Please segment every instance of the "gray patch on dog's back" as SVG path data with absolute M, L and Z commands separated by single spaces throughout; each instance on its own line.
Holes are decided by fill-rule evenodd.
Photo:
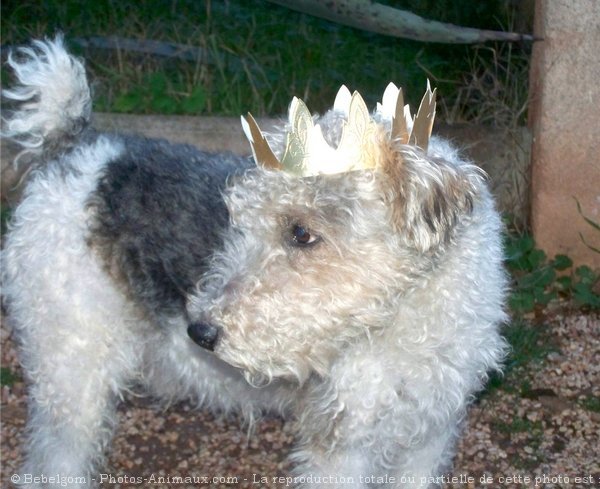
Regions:
M 128 137 L 123 140 L 125 151 L 122 157 L 108 164 L 90 201 L 95 217 L 89 244 L 100 251 L 112 275 L 125 282 L 125 290 L 150 313 L 160 315 L 181 314 L 185 309 L 185 296 L 206 270 L 208 260 L 214 249 L 220 245 L 222 233 L 228 222 L 228 215 L 221 193 L 230 174 L 243 171 L 251 165 L 249 159 L 227 154 L 209 154 L 187 145 L 171 145 L 165 141 Z

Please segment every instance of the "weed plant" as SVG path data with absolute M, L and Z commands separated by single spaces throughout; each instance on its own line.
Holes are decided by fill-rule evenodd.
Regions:
M 503 334 L 511 349 L 505 361 L 502 374 L 495 373 L 491 375 L 482 397 L 499 388 L 509 391 L 518 390 L 521 396 L 527 397 L 531 387 L 527 379 L 520 377 L 524 367 L 532 363 L 543 362 L 548 354 L 559 350 L 550 340 L 547 328 L 544 324 L 533 324 L 525 319 L 525 315 L 544 308 L 553 300 L 566 299 L 583 309 L 600 309 L 600 297 L 596 292 L 600 279 L 600 275 L 587 266 L 574 267 L 571 259 L 565 255 L 557 255 L 552 259 L 548 259 L 546 253 L 536 247 L 533 238 L 526 233 L 519 233 L 514 231 L 505 233 L 505 264 L 511 275 L 511 286 L 509 298 L 509 305 L 512 316 L 511 322 L 504 327 Z M 586 397 L 579 403 L 586 409 L 593 411 L 598 409 L 598 399 L 594 397 Z
M 533 238 L 529 235 L 513 233 L 505 235 L 505 243 L 506 265 L 512 276 L 511 294 L 509 300 L 510 309 L 517 315 L 534 311 L 536 307 L 544 307 L 553 299 L 563 298 L 572 299 L 578 305 L 585 308 L 600 309 L 600 296 L 595 292 L 600 277 L 590 267 L 583 265 L 573 269 L 573 262 L 567 255 L 556 255 L 553 259 L 549 259 L 544 251 L 536 248 Z

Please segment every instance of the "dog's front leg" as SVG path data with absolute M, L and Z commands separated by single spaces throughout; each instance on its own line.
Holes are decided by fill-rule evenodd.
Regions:
M 305 391 L 298 397 L 299 401 L 296 408 L 298 446 L 290 458 L 294 462 L 293 477 L 293 486 L 304 489 L 325 487 L 350 489 L 369 487 L 367 478 L 372 472 L 371 468 L 373 461 L 368 449 L 375 439 L 370 435 L 375 435 L 370 414 L 365 417 L 359 402 L 355 403 L 348 394 L 329 382 L 318 382 L 313 378 L 305 387 Z
M 351 432 L 341 427 L 333 429 L 328 436 L 320 436 L 316 432 L 311 439 L 306 438 L 293 456 L 296 465 L 293 481 L 296 487 L 304 489 L 321 487 L 348 488 L 390 488 L 419 489 L 439 487 L 439 472 L 448 467 L 452 453 L 449 448 L 455 436 L 455 427 L 449 426 L 445 429 L 433 429 L 409 443 L 402 442 L 403 436 L 394 425 L 387 421 L 374 423 L 369 429 L 365 424 Z
M 296 463 L 292 474 L 293 487 L 300 489 L 313 489 L 325 487 L 340 489 L 345 488 L 355 489 L 368 487 L 365 483 L 365 477 L 368 473 L 367 464 L 362 449 L 348 446 L 342 447 L 327 448 L 320 443 L 302 443 L 290 458 Z
M 450 466 L 452 455 L 452 447 L 457 431 L 459 412 L 447 418 L 433 414 L 422 408 L 416 398 L 402 393 L 384 376 L 350 377 L 335 381 L 309 383 L 297 406 L 298 448 L 291 457 L 294 462 L 293 484 L 300 488 L 334 487 L 343 488 L 425 488 L 436 487 L 439 474 Z M 380 364 L 373 372 L 384 371 Z M 368 372 L 366 365 L 357 371 Z M 345 364 L 342 372 L 351 370 Z

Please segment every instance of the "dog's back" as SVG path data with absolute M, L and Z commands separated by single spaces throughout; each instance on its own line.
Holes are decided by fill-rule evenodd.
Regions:
M 219 243 L 228 219 L 227 212 L 220 195 L 228 177 L 247 168 L 250 160 L 229 154 L 213 154 L 200 151 L 192 146 L 134 136 L 97 133 L 91 126 L 91 99 L 83 63 L 65 51 L 61 36 L 51 41 L 34 41 L 33 47 L 19 50 L 16 58 L 11 55 L 8 62 L 20 85 L 3 93 L 4 98 L 18 106 L 5 120 L 2 135 L 17 142 L 24 148 L 16 160 L 28 159 L 35 170 L 29 182 L 28 198 L 16 214 L 8 239 L 6 257 L 10 257 L 19 235 L 35 235 L 30 219 L 43 219 L 46 227 L 54 220 L 57 226 L 64 226 L 78 212 L 84 212 L 78 230 L 70 230 L 71 239 L 85 238 L 88 245 L 98 251 L 114 276 L 122 281 L 151 312 L 182 312 L 184 305 L 184 296 L 205 269 L 208 257 Z M 9 270 L 17 261 L 9 258 Z

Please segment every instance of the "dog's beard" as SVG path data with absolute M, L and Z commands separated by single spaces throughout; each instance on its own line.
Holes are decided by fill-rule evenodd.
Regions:
M 254 387 L 259 388 L 265 387 L 271 383 L 273 379 L 270 377 L 261 373 L 256 372 L 244 371 L 243 374 L 245 379 L 248 383 Z

